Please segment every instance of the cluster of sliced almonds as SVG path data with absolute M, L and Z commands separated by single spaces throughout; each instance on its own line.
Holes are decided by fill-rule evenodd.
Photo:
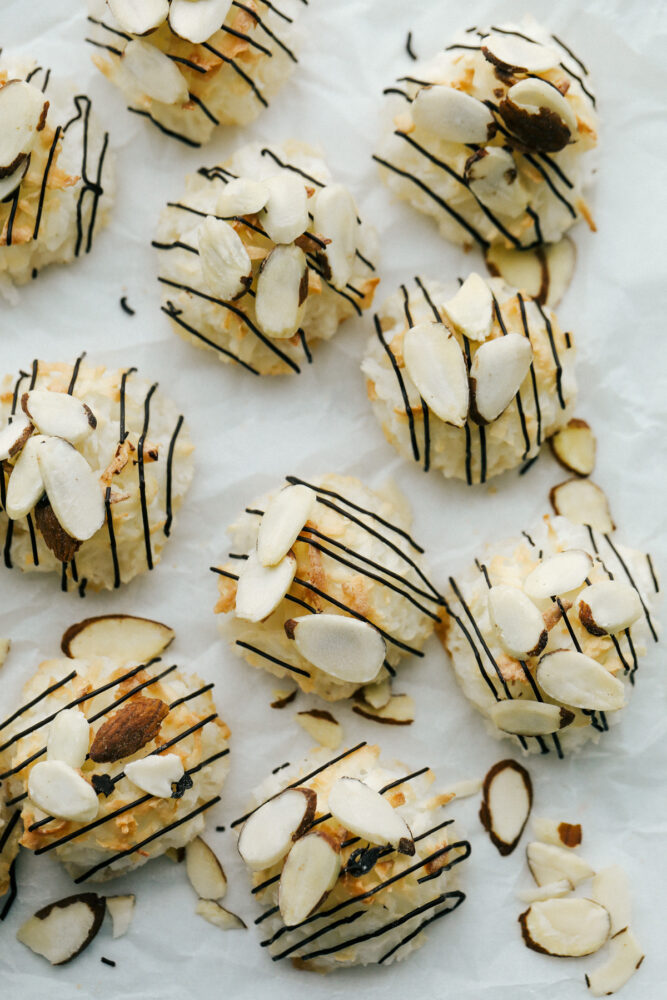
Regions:
M 141 36 L 149 35 L 167 20 L 173 33 L 184 40 L 197 44 L 204 42 L 220 29 L 228 14 L 232 5 L 232 0 L 142 0 L 141 4 L 133 0 L 107 0 L 107 4 L 119 25 L 130 34 Z
M 14 191 L 24 178 L 29 166 L 31 153 L 39 133 L 45 126 L 49 103 L 40 89 L 24 80 L 13 79 L 5 82 L 0 88 L 0 198 L 4 199 Z

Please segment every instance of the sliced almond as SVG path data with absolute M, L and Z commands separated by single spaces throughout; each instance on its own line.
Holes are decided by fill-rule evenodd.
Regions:
M 199 837 L 195 837 L 185 848 L 186 874 L 194 890 L 201 899 L 208 900 L 219 900 L 225 896 L 227 889 L 227 881 L 223 868 L 213 850 Z
M 569 894 L 572 890 L 571 885 L 567 879 L 563 879 L 558 881 L 541 886 L 517 891 L 516 896 L 521 902 L 530 904 L 547 899 L 557 898 L 561 898 Z
M 533 356 L 532 348 L 528 339 L 520 334 L 511 333 L 483 343 L 476 351 L 470 371 L 471 403 L 471 416 L 478 424 L 486 424 L 498 418 L 510 404 L 518 392 L 524 379 L 529 371 Z
M 463 799 L 477 795 L 482 789 L 483 783 L 483 779 L 468 779 L 456 783 L 448 787 L 442 794 L 442 799 Z
M 561 847 L 574 848 L 580 845 L 582 841 L 582 829 L 580 824 L 571 824 L 567 822 L 553 820 L 543 817 L 533 817 L 532 823 L 535 834 L 540 841 Z
M 332 284 L 339 289 L 344 288 L 352 274 L 357 238 L 357 210 L 354 200 L 346 187 L 341 184 L 330 184 L 318 191 L 313 211 L 314 220 L 313 225 L 314 230 L 330 241 L 326 249 L 326 256 L 330 267 Z
M 280 912 L 285 926 L 292 927 L 301 923 L 322 904 L 338 879 L 341 867 L 340 846 L 324 831 L 313 831 L 296 841 L 286 859 L 280 878 L 278 897 Z
M 357 702 L 353 707 L 353 711 L 363 717 L 383 724 L 394 725 L 408 725 L 413 723 L 415 718 L 415 705 L 414 700 L 411 696 L 404 694 L 391 695 L 388 702 L 378 710 L 365 702 Z
M 611 533 L 615 527 L 610 511 L 606 496 L 601 488 L 588 479 L 571 479 L 552 488 L 549 495 L 552 506 L 555 512 L 565 517 L 575 524 L 585 524 L 602 533 Z
M 504 732 L 516 735 L 529 736 L 547 735 L 557 732 L 571 724 L 575 719 L 575 714 L 560 706 L 528 699 L 511 699 L 497 702 L 490 710 L 490 717 L 495 726 Z
M 529 200 L 529 193 L 520 180 L 517 166 L 511 151 L 498 147 L 490 146 L 478 150 L 469 157 L 464 170 L 464 176 L 473 195 L 483 204 L 495 212 L 504 214 L 511 218 L 515 218 L 524 213 Z
M 20 452 L 35 429 L 25 413 L 19 412 L 13 416 L 12 422 L 8 424 L 0 430 L 0 462 L 13 457 Z
M 169 12 L 169 0 L 142 0 L 141 4 L 133 0 L 107 0 L 108 6 L 121 27 L 133 35 L 145 35 L 152 31 L 165 21 Z
M 609 936 L 609 915 L 603 907 L 591 900 L 580 898 L 555 898 L 534 903 L 519 919 L 525 944 L 533 950 L 557 957 L 578 957 L 591 954 L 600 949 Z
M 556 152 L 564 148 L 577 132 L 577 122 L 576 117 L 568 101 L 555 86 L 543 80 L 532 77 L 513 84 L 499 105 L 499 113 L 510 132 L 526 147 L 543 153 Z
M 447 142 L 466 143 L 483 143 L 488 141 L 494 121 L 493 117 L 486 105 L 479 100 L 446 84 L 435 84 L 420 89 L 411 105 L 412 120 L 417 127 L 426 129 Z
M 79 399 L 67 393 L 34 388 L 21 397 L 21 407 L 41 434 L 61 437 L 73 444 L 77 444 L 86 439 L 97 425 L 97 420 L 90 408 Z
M 595 872 L 587 862 L 572 850 L 539 841 L 532 841 L 527 848 L 527 860 L 528 866 L 536 882 L 540 887 L 566 878 L 573 888 L 590 878 L 594 877 Z
M 265 566 L 273 566 L 279 563 L 289 551 L 314 511 L 317 495 L 308 487 L 298 484 L 288 486 L 278 492 L 268 503 L 260 523 L 257 540 L 257 552 L 260 562 Z
M 534 249 L 519 250 L 505 247 L 499 244 L 493 244 L 486 252 L 486 262 L 491 275 L 502 277 L 509 285 L 522 291 L 542 304 L 554 308 L 559 304 L 572 279 L 576 258 L 576 247 L 570 238 L 566 237 L 554 244 L 547 244 Z
M 121 666 L 131 663 L 144 663 L 160 655 L 173 641 L 174 631 L 168 626 L 154 620 L 122 614 L 111 614 L 87 618 L 72 625 L 66 630 L 61 639 L 61 649 L 66 657 L 87 659 L 102 656 L 111 658 Z
M 499 640 L 506 652 L 521 659 L 539 655 L 547 644 L 548 636 L 542 615 L 533 602 L 518 588 L 505 585 L 490 587 L 488 594 L 488 604 L 489 614 Z
M 567 649 L 559 649 L 543 656 L 538 666 L 536 677 L 537 683 L 548 696 L 565 705 L 592 711 L 617 711 L 625 705 L 625 691 L 624 684 L 595 660 L 578 651 Z
M 333 785 L 329 793 L 328 806 L 332 816 L 352 834 L 372 844 L 392 847 L 400 853 L 412 856 L 416 852 L 411 832 L 405 821 L 386 798 L 359 779 L 348 777 L 341 777 Z
M 201 916 L 210 923 L 222 930 L 246 929 L 246 925 L 242 919 L 213 900 L 200 899 L 194 911 L 196 914 Z
M 57 437 L 49 437 L 40 442 L 37 452 L 37 460 L 47 496 L 56 518 L 64 530 L 75 539 L 83 541 L 91 537 L 104 523 L 106 514 L 102 493 L 98 480 L 84 457 L 69 442 Z
M 607 996 L 619 991 L 637 970 L 643 961 L 645 956 L 636 938 L 630 929 L 626 927 L 610 939 L 609 946 L 609 957 L 607 961 L 585 977 L 587 985 L 593 996 L 598 997 Z
M 157 101 L 170 105 L 182 104 L 188 101 L 189 97 L 187 81 L 174 61 L 154 45 L 139 39 L 134 39 L 125 46 L 122 58 L 123 66 L 134 78 L 137 85 L 145 95 Z
M 522 38 L 515 34 L 503 33 L 491 33 L 484 41 L 482 51 L 487 59 L 506 71 L 516 70 L 526 72 L 538 73 L 557 68 L 562 58 L 556 49 Z
M 97 815 L 99 806 L 97 795 L 91 785 L 76 771 L 63 761 L 40 761 L 31 768 L 28 778 L 28 794 L 32 802 L 40 809 L 48 815 L 84 823 L 92 821 Z
M 26 158 L 33 146 L 38 132 L 44 127 L 48 104 L 41 90 L 33 85 L 22 80 L 15 79 L 7 81 L 0 89 L 0 177 L 5 177 L 14 173 Z
M 263 566 L 255 552 L 251 551 L 238 580 L 235 603 L 235 617 L 253 622 L 265 621 L 279 605 L 292 584 L 297 568 L 297 560 L 292 552 L 287 553 L 280 562 L 273 566 Z
M 123 936 L 127 933 L 134 917 L 136 898 L 135 894 L 122 894 L 124 895 L 106 896 L 106 907 L 112 921 L 112 936 L 114 940 Z
M 392 694 L 390 677 L 386 677 L 381 680 L 365 686 L 362 693 L 364 701 L 372 708 L 377 710 L 383 708 L 389 703 Z
M 226 222 L 208 215 L 197 228 L 197 241 L 202 275 L 207 288 L 215 295 L 224 300 L 231 300 L 237 297 L 248 288 L 252 281 L 252 263 L 242 240 L 233 227 Z M 185 0 L 190 5 L 194 0 Z
M 26 154 L 20 161 L 14 170 L 5 176 L 0 178 L 0 202 L 10 196 L 22 182 L 26 175 L 30 166 L 31 158 L 31 154 Z
M 303 180 L 297 175 L 288 171 L 279 174 L 268 177 L 264 181 L 269 191 L 269 197 L 261 216 L 262 225 L 269 237 L 277 244 L 289 244 L 306 230 L 309 222 L 306 190 Z
M 268 801 L 253 812 L 243 826 L 239 836 L 238 849 L 244 861 L 252 871 L 258 871 L 271 867 L 279 862 L 290 850 L 295 840 L 304 834 L 313 821 L 317 802 L 317 795 L 312 789 L 303 787 L 288 789 Z
M 613 635 L 631 626 L 642 615 L 642 605 L 636 589 L 630 585 L 614 580 L 598 582 L 583 589 L 577 597 L 577 604 L 579 619 L 588 632 L 594 635 Z
M 37 504 L 44 492 L 44 487 L 37 457 L 37 452 L 40 445 L 45 439 L 42 435 L 32 435 L 25 443 L 12 470 L 7 488 L 5 509 L 9 518 L 13 520 L 19 519 L 27 515 Z
M 40 910 L 20 927 L 17 933 L 17 939 L 37 954 L 43 956 L 53 965 L 61 965 L 70 961 L 81 953 L 94 939 L 102 924 L 105 912 L 105 898 L 92 893 L 83 893 L 54 902 Z
M 263 261 L 257 279 L 255 303 L 255 314 L 258 325 L 270 337 L 277 339 L 287 339 L 297 332 L 300 323 L 307 290 L 307 271 L 305 255 L 301 249 L 293 245 L 285 246 L 281 245 L 275 247 Z
M 266 205 L 269 195 L 269 189 L 263 181 L 242 177 L 230 179 L 218 197 L 217 206 L 218 215 L 229 217 L 236 216 L 243 216 L 260 212 Z M 183 0 L 183 2 L 190 4 L 191 0 Z
M 81 542 L 73 538 L 68 532 L 64 530 L 54 512 L 48 498 L 44 495 L 34 508 L 35 526 L 41 534 L 46 545 L 53 553 L 56 559 L 64 563 L 71 561 L 80 547 Z
M 484 341 L 490 333 L 493 325 L 493 299 L 491 291 L 486 281 L 477 272 L 472 272 L 463 283 L 455 295 L 442 305 L 442 310 L 458 332 L 474 341 Z
M 549 440 L 553 452 L 560 464 L 570 471 L 584 477 L 591 474 L 595 466 L 596 450 L 596 438 L 587 422 L 573 417 L 565 427 L 556 432 Z
M 609 912 L 611 920 L 611 934 L 614 935 L 630 924 L 632 916 L 632 905 L 629 880 L 626 872 L 619 865 L 611 865 L 599 871 L 594 877 L 592 885 L 592 898 L 604 907 Z
M 303 616 L 286 621 L 284 627 L 288 638 L 293 639 L 300 654 L 311 664 L 326 673 L 342 681 L 362 684 L 374 680 L 382 667 L 386 653 L 385 642 L 379 632 L 370 624 L 349 616 L 323 613 Z
M 230 0 L 171 0 L 168 17 L 170 26 L 173 32 L 180 37 L 196 44 L 207 41 L 222 26 L 232 5 Z
M 528 575 L 524 581 L 523 588 L 525 592 L 532 600 L 541 601 L 570 592 L 583 584 L 593 565 L 593 561 L 589 553 L 581 549 L 570 549 L 545 558 Z
M 126 777 L 141 790 L 155 797 L 171 798 L 173 792 L 172 785 L 179 781 L 183 776 L 184 772 L 183 762 L 177 754 L 168 753 L 161 755 L 152 755 L 127 763 L 124 768 Z
M 482 789 L 482 801 L 479 814 L 480 820 L 500 854 L 504 856 L 511 854 L 519 842 L 530 813 L 533 798 L 532 783 L 528 771 L 521 765 L 510 759 L 499 762 L 492 767 L 485 777 Z
M 297 721 L 302 727 L 319 745 L 332 749 L 336 749 L 340 746 L 343 735 L 343 728 L 327 710 L 313 709 L 297 713 L 296 717 Z
M 60 760 L 75 769 L 82 768 L 88 753 L 90 737 L 90 726 L 84 715 L 79 709 L 62 709 L 49 725 L 47 741 L 47 760 Z
M 457 340 L 442 323 L 424 322 L 412 327 L 406 332 L 403 342 L 403 354 L 406 370 L 419 393 L 431 411 L 446 423 L 461 427 L 466 423 L 469 403 L 469 390 L 465 359 Z

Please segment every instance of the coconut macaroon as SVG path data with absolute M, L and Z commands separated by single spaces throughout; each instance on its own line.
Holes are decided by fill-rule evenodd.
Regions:
M 466 897 L 458 887 L 456 866 L 469 856 L 471 847 L 442 808 L 454 795 L 429 795 L 435 774 L 425 767 L 411 773 L 400 761 L 380 761 L 380 747 L 361 744 L 330 760 L 322 748 L 314 751 L 296 768 L 269 777 L 252 795 L 249 813 L 232 824 L 240 827 L 238 850 L 252 874 L 253 894 L 266 909 L 257 920 L 273 962 L 288 958 L 299 968 L 322 972 L 358 965 L 385 964 L 403 960 L 426 942 L 425 927 L 456 909 Z
M 217 569 L 220 598 L 214 611 L 225 614 L 222 632 L 251 666 L 261 667 L 279 677 L 289 676 L 306 692 L 313 692 L 330 702 L 350 697 L 362 687 L 393 676 L 398 662 L 406 653 L 421 657 L 423 646 L 439 619 L 442 599 L 426 575 L 421 549 L 408 533 L 410 514 L 404 497 L 393 488 L 373 491 L 352 477 L 328 475 L 310 484 L 289 475 L 286 486 L 255 501 L 229 529 L 231 548 L 229 560 Z
M 12 889 L 14 862 L 19 850 L 19 842 L 22 831 L 20 816 L 20 809 L 7 806 L 3 796 L 5 789 L 0 787 L 0 898 Z M 0 756 L 0 766 L 3 766 L 7 758 Z M 0 913 L 4 910 L 0 906 Z
M 13 286 L 27 282 L 46 266 L 53 263 L 66 263 L 91 250 L 95 234 L 108 222 L 114 192 L 113 164 L 108 147 L 108 133 L 103 130 L 93 112 L 90 98 L 76 91 L 70 83 L 52 77 L 51 72 L 32 61 L 2 58 L 0 65 L 0 291 L 11 299 Z
M 203 830 L 206 811 L 217 802 L 227 770 L 229 729 L 217 715 L 209 684 L 155 658 L 144 664 L 120 665 L 114 658 L 113 643 L 109 643 L 108 656 L 83 659 L 56 659 L 43 662 L 24 689 L 24 706 L 4 749 L 10 760 L 0 778 L 6 786 L 11 804 L 21 806 L 24 831 L 20 844 L 38 854 L 54 852 L 77 882 L 109 879 L 135 868 L 173 848 L 182 847 Z
M 303 144 L 290 142 L 282 146 L 249 145 L 237 151 L 223 166 L 202 169 L 187 177 L 185 193 L 176 201 L 169 202 L 161 216 L 154 245 L 159 250 L 159 279 L 163 287 L 163 310 L 170 318 L 176 332 L 193 344 L 214 349 L 222 362 L 235 362 L 256 375 L 299 373 L 301 364 L 311 361 L 310 349 L 316 341 L 331 339 L 341 322 L 371 305 L 378 278 L 374 276 L 377 245 L 375 230 L 359 220 L 353 197 L 345 186 L 334 182 L 321 156 Z
M 83 594 L 87 585 L 95 590 L 115 588 L 157 564 L 179 507 L 192 479 L 192 443 L 174 404 L 159 393 L 157 383 L 150 384 L 137 376 L 135 368 L 113 371 L 83 363 L 80 357 L 75 364 L 34 362 L 31 371 L 4 377 L 0 399 L 0 459 L 4 463 L 0 482 L 0 535 L 4 543 L 4 566 L 29 571 L 60 572 L 63 590 L 72 584 Z
M 526 752 L 573 751 L 594 740 L 618 722 L 636 676 L 640 658 L 658 637 L 652 611 L 658 587 L 650 556 L 617 544 L 610 534 L 572 523 L 562 516 L 546 516 L 536 529 L 493 546 L 485 557 L 455 579 L 451 577 L 446 621 L 438 630 L 464 693 L 488 720 L 487 728 L 495 737 L 508 736 Z
M 362 366 L 372 407 L 389 442 L 403 455 L 423 465 L 424 470 L 437 469 L 446 477 L 465 480 L 468 484 L 481 483 L 538 455 L 541 445 L 570 419 L 576 395 L 574 342 L 570 333 L 563 333 L 553 312 L 498 279 L 485 280 L 473 272 L 458 290 L 416 278 L 414 287 L 404 286 L 385 303 L 375 318 L 375 333 L 370 339 Z
M 254 120 L 268 104 L 297 63 L 295 17 L 301 6 L 297 0 L 249 0 L 245 3 L 228 0 L 110 0 L 89 0 L 89 43 L 97 48 L 92 62 L 121 91 L 129 102 L 128 110 L 146 118 L 167 135 L 195 148 L 209 141 L 216 125 L 244 125 Z
M 409 73 L 386 90 L 392 118 L 391 131 L 381 143 L 376 157 L 382 177 L 395 194 L 423 212 L 434 217 L 444 238 L 466 247 L 499 244 L 513 249 L 555 242 L 582 216 L 595 229 L 584 193 L 594 171 L 590 152 L 596 145 L 597 116 L 586 67 L 565 44 L 530 19 L 520 25 L 468 29 L 431 59 L 416 62 Z

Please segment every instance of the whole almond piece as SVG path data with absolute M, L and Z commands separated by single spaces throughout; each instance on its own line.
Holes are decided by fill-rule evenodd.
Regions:
M 161 723 L 169 711 L 167 704 L 159 699 L 139 697 L 116 712 L 103 724 L 97 732 L 89 753 L 90 758 L 96 762 L 111 763 L 134 754 L 158 735 Z

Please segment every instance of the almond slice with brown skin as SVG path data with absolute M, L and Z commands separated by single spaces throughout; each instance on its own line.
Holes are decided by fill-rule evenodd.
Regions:
M 269 191 L 268 200 L 260 218 L 263 227 L 268 236 L 277 244 L 289 244 L 299 236 L 308 228 L 309 220 L 307 202 L 307 194 L 304 182 L 294 173 L 285 171 L 279 174 L 273 175 L 263 180 Z
M 572 850 L 539 841 L 534 841 L 528 844 L 526 853 L 528 866 L 537 884 L 541 886 L 565 879 L 569 881 L 573 888 L 594 876 L 595 872 L 587 862 Z
M 97 731 L 90 750 L 90 759 L 96 762 L 110 763 L 131 756 L 158 736 L 161 723 L 170 711 L 168 705 L 160 699 L 139 696 L 122 707 L 106 720 Z
M 470 410 L 472 419 L 479 424 L 489 423 L 498 418 L 510 404 L 519 391 L 524 379 L 529 371 L 533 356 L 532 348 L 528 339 L 520 334 L 511 333 L 483 343 L 476 352 L 470 370 L 470 383 L 471 393 Z
M 103 922 L 106 907 L 105 898 L 93 893 L 85 893 L 71 896 L 52 903 L 38 911 L 21 926 L 17 933 L 17 939 L 37 954 L 45 958 L 53 965 L 63 965 L 79 955 L 94 939 Z
M 592 430 L 586 421 L 576 418 L 572 418 L 565 427 L 555 433 L 549 440 L 554 455 L 562 466 L 580 476 L 585 477 L 591 474 L 595 466 L 596 452 L 596 439 Z
M 31 155 L 30 153 L 23 157 L 20 161 L 16 168 L 9 174 L 0 178 L 0 202 L 11 195 L 22 182 L 29 169 L 31 160 Z
M 486 281 L 477 272 L 472 272 L 463 283 L 455 295 L 441 306 L 443 311 L 448 319 L 457 331 L 471 340 L 478 341 L 485 341 L 491 331 L 493 323 L 493 299 L 491 291 Z
M 308 274 L 305 255 L 299 247 L 292 245 L 281 245 L 275 247 L 263 261 L 257 279 L 255 303 L 255 316 L 258 324 L 266 335 L 275 339 L 287 339 L 297 332 L 303 311 L 308 285 Z
M 340 845 L 326 830 L 318 830 L 307 834 L 296 841 L 286 859 L 280 878 L 278 896 L 278 902 L 281 916 L 285 925 L 291 927 L 298 925 L 322 904 L 337 881 L 341 867 Z
M 12 469 L 7 489 L 5 508 L 8 517 L 14 521 L 26 516 L 37 504 L 44 492 L 44 487 L 37 457 L 38 446 L 46 439 L 40 435 L 32 435 L 25 443 Z
M 13 457 L 20 452 L 35 429 L 25 413 L 21 412 L 14 415 L 12 421 L 0 430 L 0 462 Z
M 520 37 L 514 34 L 492 32 L 483 42 L 482 51 L 486 58 L 494 64 L 507 71 L 516 70 L 526 72 L 538 73 L 557 68 L 561 60 L 561 56 L 556 49 Z
M 66 630 L 61 639 L 61 649 L 66 657 L 87 659 L 102 656 L 109 657 L 121 666 L 130 663 L 144 663 L 160 655 L 173 641 L 174 631 L 168 626 L 154 620 L 123 614 L 111 614 L 87 618 L 72 625 Z
M 524 943 L 533 950 L 557 957 L 578 957 L 591 954 L 599 950 L 608 938 L 610 925 L 609 915 L 603 907 L 591 900 L 580 898 L 554 898 L 535 903 L 519 917 Z
M 593 565 L 593 561 L 589 553 L 581 549 L 570 549 L 545 558 L 530 572 L 524 581 L 523 588 L 528 597 L 535 601 L 541 601 L 570 592 L 583 584 Z
M 196 44 L 207 41 L 222 26 L 233 3 L 229 0 L 171 0 L 168 18 L 171 29 L 175 34 L 184 39 Z
M 498 147 L 490 146 L 478 150 L 467 159 L 464 176 L 470 190 L 481 203 L 495 212 L 504 214 L 515 219 L 524 212 L 529 199 L 529 194 L 519 177 L 516 163 L 511 151 Z
M 382 724 L 391 725 L 411 725 L 415 719 L 415 703 L 413 698 L 406 694 L 390 695 L 389 700 L 380 708 L 376 708 L 363 701 L 357 701 L 353 706 L 353 711 L 363 717 Z
M 498 729 L 514 735 L 529 736 L 547 735 L 557 732 L 571 724 L 575 717 L 574 713 L 558 705 L 526 699 L 499 700 L 490 710 L 490 719 Z
M 60 760 L 38 761 L 31 769 L 28 778 L 28 794 L 32 803 L 48 815 L 83 823 L 91 822 L 97 815 L 99 807 L 98 797 L 92 786 L 72 767 Z
M 246 821 L 239 835 L 238 848 L 240 855 L 251 870 L 258 871 L 268 868 L 278 863 L 290 850 L 295 840 L 304 834 L 314 819 L 317 802 L 317 796 L 313 789 L 296 787 L 286 790 L 257 808 Z
M 71 561 L 82 544 L 64 530 L 54 512 L 48 499 L 45 494 L 34 507 L 35 526 L 42 536 L 46 545 L 58 560 L 64 563 Z
M 406 332 L 403 342 L 403 356 L 407 372 L 422 398 L 431 411 L 444 422 L 460 427 L 466 423 L 469 401 L 469 392 L 466 363 L 458 342 L 443 324 L 432 322 L 424 322 L 412 327 Z
M 414 841 L 408 825 L 387 799 L 377 791 L 358 779 L 350 777 L 341 777 L 333 785 L 328 796 L 328 807 L 333 817 L 351 833 L 374 845 L 389 846 L 401 853 L 411 856 L 415 853 Z
M 349 616 L 323 613 L 303 616 L 285 622 L 284 627 L 288 638 L 293 639 L 300 654 L 311 664 L 325 673 L 342 681 L 362 684 L 374 680 L 382 667 L 386 653 L 385 642 L 379 632 L 370 624 Z
M 315 199 L 313 229 L 331 241 L 325 250 L 331 273 L 331 281 L 335 288 L 341 289 L 345 287 L 352 274 L 356 245 L 356 239 L 358 226 L 356 205 L 348 189 L 343 184 L 331 184 L 319 190 Z
M 62 438 L 49 437 L 41 441 L 37 451 L 37 459 L 47 497 L 59 524 L 72 538 L 83 541 L 93 536 L 104 522 L 106 514 L 103 497 L 99 482 L 85 458 L 70 444 Z
M 49 105 L 40 89 L 22 80 L 13 79 L 6 82 L 0 89 L 0 178 L 13 174 L 22 165 L 33 146 L 38 132 L 43 130 Z
M 576 258 L 576 247 L 570 238 L 566 237 L 557 243 L 544 245 L 534 249 L 522 250 L 511 249 L 494 244 L 486 252 L 486 264 L 491 275 L 501 277 L 510 285 L 522 291 L 542 304 L 554 308 L 558 305 L 570 284 L 573 275 Z
M 599 871 L 593 879 L 592 888 L 592 898 L 608 910 L 611 920 L 611 934 L 614 935 L 630 924 L 632 916 L 632 903 L 628 876 L 624 869 L 617 865 L 611 865 Z
M 602 533 L 609 533 L 615 530 L 615 525 L 612 519 L 606 495 L 600 487 L 588 479 L 570 479 L 552 488 L 549 495 L 550 501 L 555 512 L 565 517 L 575 524 L 585 524 Z
M 537 668 L 536 679 L 539 686 L 551 698 L 565 705 L 592 711 L 616 711 L 624 707 L 625 701 L 625 688 L 623 683 L 595 660 L 582 653 L 568 649 L 559 649 L 543 656 Z
M 645 956 L 635 936 L 627 926 L 610 939 L 609 946 L 609 957 L 607 961 L 585 977 L 587 985 L 593 996 L 598 997 L 607 996 L 619 991 L 631 977 L 640 968 Z
M 532 782 L 528 771 L 521 765 L 509 758 L 499 762 L 492 767 L 485 777 L 482 789 L 482 801 L 479 814 L 480 820 L 500 854 L 504 856 L 511 854 L 518 844 L 529 816 L 533 800 Z
M 240 216 L 257 213 L 265 207 L 269 196 L 269 189 L 263 181 L 244 177 L 240 177 L 229 180 L 218 197 L 217 206 L 217 214 L 225 217 Z M 183 0 L 188 4 L 192 0 Z
M 224 300 L 231 300 L 237 297 L 247 289 L 252 282 L 252 263 L 242 240 L 233 227 L 226 222 L 208 215 L 197 228 L 197 241 L 202 275 L 207 288 L 215 295 Z M 194 0 L 185 0 L 190 4 Z
M 139 89 L 147 96 L 168 105 L 184 104 L 189 98 L 187 81 L 174 61 L 154 45 L 139 39 L 134 39 L 127 44 L 122 56 L 122 65 L 134 79 Z
M 585 629 L 593 635 L 613 635 L 631 626 L 642 615 L 642 605 L 638 594 L 634 587 L 616 580 L 608 580 L 593 584 L 583 589 L 577 597 L 577 606 L 579 618 Z
M 577 120 L 570 104 L 555 86 L 543 80 L 531 77 L 513 84 L 499 105 L 499 113 L 510 132 L 526 147 L 543 153 L 556 152 L 564 148 L 577 133 Z
M 532 823 L 535 834 L 540 841 L 561 847 L 574 848 L 579 846 L 582 841 L 582 829 L 580 824 L 573 824 L 566 822 L 553 820 L 543 817 L 533 817 Z
M 90 408 L 79 399 L 67 393 L 34 388 L 21 396 L 21 407 L 41 434 L 61 437 L 73 444 L 77 444 L 86 439 L 97 425 L 97 420 Z
M 296 719 L 299 724 L 319 745 L 332 749 L 337 749 L 342 742 L 343 732 L 342 727 L 332 714 L 325 710 L 312 709 L 297 713 Z
M 275 566 L 263 566 L 256 552 L 252 551 L 248 557 L 239 576 L 237 587 L 234 612 L 236 617 L 251 622 L 263 621 L 270 616 L 283 600 L 293 581 L 297 567 L 297 561 L 291 550 Z
M 158 755 L 149 755 L 126 764 L 124 768 L 126 777 L 139 789 L 155 797 L 168 799 L 172 798 L 173 792 L 172 786 L 182 778 L 184 773 L 184 765 L 179 755 L 173 753 Z
M 427 130 L 445 141 L 461 143 L 483 143 L 488 141 L 494 121 L 492 114 L 483 102 L 459 90 L 444 84 L 436 84 L 420 88 L 410 108 L 413 122 L 417 127 Z
M 316 493 L 302 484 L 288 486 L 278 492 L 268 503 L 260 523 L 257 540 L 257 553 L 262 566 L 273 566 L 279 563 L 290 550 L 314 510 L 316 502 Z
M 134 0 L 106 0 L 112 13 L 122 28 L 134 35 L 144 35 L 154 30 L 167 19 L 169 11 L 169 0 L 142 0 L 141 4 Z
M 124 895 L 106 896 L 106 907 L 112 921 L 112 936 L 114 940 L 123 936 L 127 933 L 134 917 L 136 898 L 135 894 L 122 894 Z
M 196 914 L 201 916 L 213 925 L 222 930 L 245 929 L 247 926 L 241 918 L 212 900 L 201 899 L 197 904 L 195 911 Z
M 223 868 L 213 850 L 200 837 L 196 837 L 185 846 L 186 873 L 190 883 L 200 899 L 209 900 L 219 900 L 225 896 L 227 889 L 227 881 Z
M 510 655 L 523 659 L 540 654 L 548 642 L 548 635 L 541 612 L 520 588 L 504 585 L 490 587 L 487 595 L 489 615 L 501 645 Z

